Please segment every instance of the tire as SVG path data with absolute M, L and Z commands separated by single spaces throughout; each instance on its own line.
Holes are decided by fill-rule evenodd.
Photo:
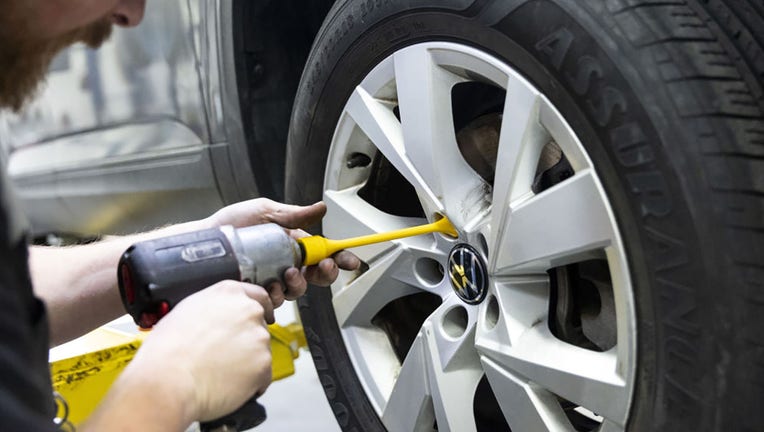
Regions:
M 569 406 L 587 406 L 553 387 L 535 387 L 533 377 L 519 375 L 519 389 L 560 402 L 544 405 L 556 422 L 521 422 L 496 408 L 506 409 L 515 393 L 499 388 L 489 377 L 490 390 L 479 384 L 478 393 L 490 397 L 474 401 L 475 430 L 502 430 L 504 420 L 514 430 L 632 430 L 637 431 L 764 430 L 764 304 L 764 132 L 764 4 L 759 0 L 702 1 L 598 0 L 465 1 L 461 0 L 339 1 L 329 13 L 309 57 L 295 101 L 287 150 L 286 199 L 297 204 L 336 199 L 325 192 L 327 185 L 358 184 L 365 200 L 381 211 L 405 218 L 434 216 L 425 202 L 420 208 L 404 199 L 427 201 L 426 192 L 405 193 L 409 186 L 388 162 L 366 151 L 338 155 L 331 147 L 341 140 L 347 105 L 357 87 L 386 59 L 418 44 L 443 43 L 499 61 L 522 76 L 557 110 L 581 145 L 602 188 L 626 269 L 621 278 L 608 261 L 619 338 L 616 347 L 581 337 L 565 320 L 570 306 L 584 317 L 581 285 L 564 285 L 572 262 L 546 267 L 549 307 L 544 323 L 556 339 L 579 348 L 603 352 L 633 344 L 633 357 L 623 375 L 627 397 L 625 420 L 591 425 L 568 411 Z M 343 431 L 386 430 L 368 376 L 375 367 L 351 345 L 355 339 L 338 321 L 334 300 L 343 288 L 335 286 L 330 291 L 312 286 L 298 304 L 318 376 Z M 578 172 L 573 160 L 533 172 L 534 192 L 561 185 Z M 496 310 L 497 291 L 489 291 L 488 299 L 478 309 L 477 321 Z M 391 305 L 386 313 L 397 323 L 417 314 Z M 330 206 L 323 230 L 343 217 Z M 431 405 L 438 430 L 453 429 Z M 336 169 L 346 163 L 361 166 L 349 177 Z M 489 255 L 479 238 L 466 234 L 473 246 Z M 348 231 L 329 230 L 328 235 L 352 235 L 356 226 L 348 225 Z M 472 168 L 481 172 L 480 163 L 463 154 Z M 398 354 L 402 364 L 413 342 Z M 386 420 L 389 430 L 404 429 Z M 489 107 L 477 107 L 475 113 L 490 112 Z M 609 301 L 598 290 L 602 307 Z M 470 315 L 472 306 L 458 306 Z M 538 245 L 555 239 L 540 237 Z M 352 274 L 338 283 L 360 277 Z M 456 224 L 463 234 L 470 228 Z

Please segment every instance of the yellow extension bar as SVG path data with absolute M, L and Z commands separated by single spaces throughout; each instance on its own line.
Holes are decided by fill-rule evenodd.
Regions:
M 77 425 L 83 422 L 96 407 L 118 375 L 131 360 L 140 346 L 144 333 L 127 334 L 104 326 L 83 337 L 83 346 L 93 346 L 100 347 L 95 350 L 56 361 L 50 363 L 53 388 L 65 398 L 69 408 L 68 420 Z M 294 374 L 294 361 L 299 355 L 299 348 L 307 346 L 301 324 L 293 323 L 285 326 L 274 324 L 269 326 L 273 364 L 273 380 L 279 380 Z

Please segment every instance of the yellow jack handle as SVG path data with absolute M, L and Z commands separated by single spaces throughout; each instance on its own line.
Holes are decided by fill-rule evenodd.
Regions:
M 338 240 L 327 239 L 321 236 L 311 236 L 298 239 L 298 243 L 302 246 L 304 254 L 304 265 L 313 265 L 317 264 L 322 260 L 341 250 L 414 236 L 430 233 L 439 232 L 455 238 L 458 237 L 458 233 L 446 216 L 436 221 L 428 224 L 401 229 L 388 232 L 368 235 L 353 238 Z

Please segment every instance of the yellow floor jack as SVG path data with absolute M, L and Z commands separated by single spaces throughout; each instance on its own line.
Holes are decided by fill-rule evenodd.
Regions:
M 66 420 L 74 425 L 80 425 L 93 412 L 119 374 L 132 359 L 139 347 L 146 332 L 123 330 L 118 327 L 134 326 L 131 320 L 121 325 L 104 326 L 77 340 L 62 349 L 54 348 L 51 353 L 51 372 L 53 388 L 61 397 L 57 400 L 58 408 L 57 418 Z M 299 357 L 299 349 L 307 345 L 300 323 L 292 323 L 284 326 L 277 324 L 270 325 L 273 380 L 280 380 L 295 374 L 294 360 Z

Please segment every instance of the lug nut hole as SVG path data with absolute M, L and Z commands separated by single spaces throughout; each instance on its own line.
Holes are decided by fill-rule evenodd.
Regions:
M 429 258 L 420 258 L 415 265 L 415 272 L 419 279 L 425 284 L 433 287 L 443 281 L 444 275 L 444 267 L 436 260 Z
M 468 325 L 468 315 L 466 309 L 461 306 L 457 306 L 447 312 L 444 316 L 442 326 L 443 324 L 443 329 L 447 335 L 453 338 L 459 338 L 465 333 Z
M 488 248 L 487 241 L 485 237 L 481 232 L 477 237 L 479 245 L 479 247 L 484 256 L 488 257 Z
M 492 330 L 497 325 L 499 318 L 500 314 L 498 302 L 496 297 L 489 294 L 487 307 L 485 313 L 485 326 L 486 330 Z

